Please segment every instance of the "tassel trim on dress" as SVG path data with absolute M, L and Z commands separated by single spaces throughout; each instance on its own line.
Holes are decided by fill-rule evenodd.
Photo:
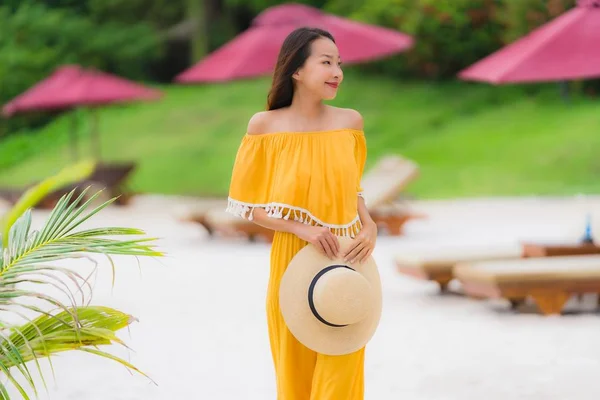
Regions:
M 263 208 L 269 217 L 283 219 L 287 220 L 291 219 L 312 226 L 321 226 L 329 228 L 336 236 L 342 236 L 354 238 L 361 231 L 362 224 L 358 215 L 350 223 L 342 225 L 328 224 L 320 220 L 305 209 L 280 203 L 256 204 L 242 202 L 229 198 L 226 210 L 230 214 L 252 221 L 253 219 L 253 212 L 255 208 Z

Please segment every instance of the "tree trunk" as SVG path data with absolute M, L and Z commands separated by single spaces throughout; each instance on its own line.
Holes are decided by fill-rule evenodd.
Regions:
M 208 26 L 210 17 L 208 12 L 207 1 L 209 0 L 187 0 L 187 18 L 193 21 L 195 29 L 193 31 L 191 39 L 190 60 L 193 64 L 198 61 L 208 53 L 208 48 L 209 38 L 208 33 L 209 31 Z

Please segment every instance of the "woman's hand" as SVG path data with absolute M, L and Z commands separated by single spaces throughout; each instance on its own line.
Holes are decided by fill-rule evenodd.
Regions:
M 303 224 L 299 224 L 295 230 L 295 235 L 299 237 L 299 238 L 312 244 L 324 254 L 331 259 L 333 259 L 339 256 L 340 248 L 339 242 L 336 236 L 331 232 L 329 228 L 314 226 Z
M 375 247 L 377 236 L 377 225 L 372 222 L 365 225 L 343 255 L 344 261 L 352 263 L 365 261 L 372 253 Z

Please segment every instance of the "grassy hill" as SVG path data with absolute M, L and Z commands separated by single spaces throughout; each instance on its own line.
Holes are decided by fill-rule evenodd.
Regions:
M 332 104 L 359 109 L 364 117 L 369 150 L 368 167 L 382 154 L 396 152 L 419 162 L 422 177 L 408 188 L 412 195 L 423 198 L 494 195 L 567 194 L 600 191 L 600 116 L 598 100 L 575 98 L 568 104 L 562 101 L 557 88 L 551 84 L 540 91 L 522 87 L 493 87 L 481 84 L 408 82 L 358 75 L 350 71 L 338 97 Z M 103 159 L 107 161 L 134 160 L 140 165 L 130 181 L 134 191 L 194 195 L 224 195 L 227 190 L 233 158 L 249 117 L 264 107 L 269 80 L 261 79 L 228 84 L 195 86 L 166 86 L 162 102 L 101 109 L 100 122 Z M 64 165 L 69 159 L 68 134 L 69 119 L 61 118 L 43 129 L 18 135 L 0 142 L 0 181 L 0 186 L 20 186 L 42 177 Z M 81 148 L 87 155 L 90 146 L 84 126 L 80 133 Z

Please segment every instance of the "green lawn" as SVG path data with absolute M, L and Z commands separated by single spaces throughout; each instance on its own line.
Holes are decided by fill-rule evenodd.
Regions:
M 482 84 L 405 82 L 359 75 L 349 72 L 334 105 L 356 108 L 364 115 L 369 151 L 368 165 L 374 163 L 379 155 L 395 151 L 418 162 L 421 168 L 421 177 L 409 187 L 408 193 L 420 198 L 439 198 L 456 196 L 562 194 L 599 192 L 600 188 L 600 120 L 599 105 L 595 99 L 574 98 L 569 105 L 562 101 L 557 88 L 551 85 L 537 92 L 521 87 L 494 87 Z M 167 86 L 163 101 L 102 110 L 100 117 L 103 160 L 134 160 L 140 165 L 130 181 L 134 191 L 195 195 L 224 195 L 227 190 L 233 158 L 250 116 L 264 107 L 269 80 L 262 79 L 228 84 L 197 86 Z M 0 186 L 19 186 L 41 178 L 66 164 L 69 154 L 67 130 L 68 121 L 65 117 L 39 131 L 22 134 L 0 142 Z M 90 146 L 87 137 L 82 134 L 82 149 L 87 152 Z

